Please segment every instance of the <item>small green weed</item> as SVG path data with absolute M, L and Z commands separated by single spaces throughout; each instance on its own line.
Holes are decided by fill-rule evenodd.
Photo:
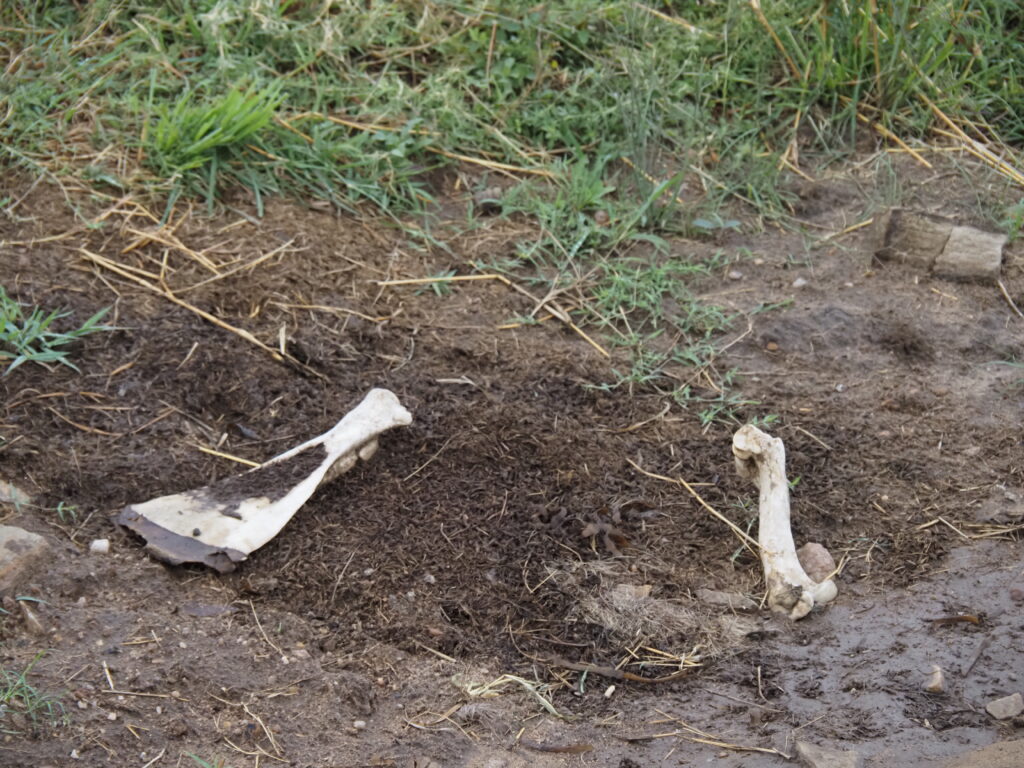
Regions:
M 51 728 L 55 728 L 68 724 L 70 721 L 60 697 L 41 692 L 26 680 L 28 675 L 44 654 L 41 651 L 23 671 L 0 670 L 0 733 L 15 735 L 22 732 L 19 728 L 12 725 L 13 715 L 19 715 L 24 718 L 36 728 L 43 726 Z
M 63 523 L 73 523 L 77 522 L 78 516 L 77 506 L 67 504 L 61 500 L 55 510 L 59 519 Z
M 51 311 L 48 315 L 36 306 L 26 315 L 23 306 L 7 294 L 5 288 L 0 285 L 0 361 L 8 359 L 4 377 L 25 362 L 35 362 L 41 364 L 57 362 L 76 370 L 80 370 L 68 359 L 69 350 L 60 349 L 92 333 L 114 330 L 114 327 L 99 324 L 110 308 L 104 308 L 85 321 L 79 328 L 64 332 L 58 332 L 50 329 L 54 321 L 69 316 L 70 312 Z
M 227 768 L 226 762 L 222 759 L 216 757 L 212 763 L 199 757 L 191 753 L 186 753 L 189 758 L 192 759 L 199 768 Z

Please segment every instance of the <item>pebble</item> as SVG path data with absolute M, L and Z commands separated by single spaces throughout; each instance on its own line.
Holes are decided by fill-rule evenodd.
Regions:
M 45 566 L 45 557 L 50 548 L 43 537 L 13 526 L 0 525 L 0 591 L 13 590 L 17 584 L 31 576 L 33 571 Z
M 802 765 L 808 768 L 861 768 L 863 762 L 861 756 L 856 751 L 841 751 L 819 746 L 808 742 L 797 741 L 795 746 L 797 755 Z
M 45 634 L 45 629 L 37 616 L 25 601 L 19 601 L 19 607 L 21 611 L 24 625 L 29 633 L 37 636 Z
M 727 273 L 727 277 L 731 280 L 740 280 L 744 277 L 743 273 L 738 270 L 731 270 Z
M 816 582 L 822 582 L 832 576 L 836 568 L 836 564 L 833 557 L 825 547 L 819 543 L 813 542 L 806 542 L 797 552 L 798 559 L 805 572 Z
M 805 287 L 809 281 L 802 277 L 798 277 L 792 282 L 792 287 L 797 289 Z
M 940 666 L 932 664 L 931 672 L 927 681 L 923 688 L 926 692 L 933 693 L 942 693 L 945 689 L 945 684 L 944 673 Z
M 1019 692 L 989 702 L 986 706 L 986 711 L 994 718 L 998 720 L 1004 720 L 1012 718 L 1024 712 L 1024 699 Z
M 431 573 L 427 573 L 423 575 L 423 580 L 428 584 L 436 584 L 436 579 Z
M 108 554 L 110 550 L 110 543 L 109 539 L 94 539 L 89 546 L 89 552 L 96 554 Z
M 362 720 L 355 720 L 353 723 L 353 727 L 358 731 L 365 730 L 367 726 L 366 721 Z
M 32 496 L 12 483 L 6 481 L 0 480 L 0 502 L 8 503 L 17 507 L 23 504 L 30 504 L 32 501 Z
M 1009 590 L 1009 594 L 1012 600 L 1019 603 L 1024 602 L 1024 588 L 1020 587 L 1011 587 Z

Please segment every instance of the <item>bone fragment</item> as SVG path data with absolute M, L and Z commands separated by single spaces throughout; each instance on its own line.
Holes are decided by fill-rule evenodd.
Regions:
M 781 439 L 772 437 L 752 425 L 746 425 L 736 432 L 733 439 L 733 450 L 737 471 L 741 476 L 754 482 L 759 489 L 759 545 L 768 591 L 768 603 L 772 610 L 786 614 L 792 619 L 799 619 L 807 615 L 816 603 L 825 603 L 835 598 L 838 589 L 831 579 L 819 582 L 807 575 L 798 558 L 791 531 L 789 489 L 785 471 L 785 449 Z
M 375 388 L 331 430 L 273 458 L 249 472 L 222 480 L 207 487 L 158 498 L 126 507 L 117 520 L 120 524 L 133 530 L 147 540 L 147 550 L 156 557 L 175 565 L 187 562 L 203 563 L 223 573 L 234 569 L 235 564 L 275 537 L 321 484 L 329 482 L 355 465 L 358 459 L 368 460 L 376 450 L 378 436 L 391 428 L 410 424 L 412 417 L 392 392 Z

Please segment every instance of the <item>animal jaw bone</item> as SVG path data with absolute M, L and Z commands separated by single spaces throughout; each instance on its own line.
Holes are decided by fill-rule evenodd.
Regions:
M 733 439 L 733 450 L 737 471 L 741 476 L 754 482 L 759 489 L 759 543 L 768 591 L 768 604 L 775 611 L 787 614 L 792 619 L 799 619 L 807 615 L 816 603 L 829 602 L 837 596 L 837 588 L 832 578 L 818 583 L 807 575 L 798 558 L 791 530 L 789 488 L 785 472 L 785 449 L 781 439 L 772 437 L 752 425 L 746 425 L 736 432 Z
M 412 417 L 392 392 L 375 388 L 331 430 L 273 458 L 249 472 L 222 480 L 206 487 L 127 506 L 118 517 L 118 523 L 133 530 L 147 540 L 147 550 L 158 558 L 175 565 L 187 562 L 203 563 L 223 573 L 233 570 L 236 564 L 277 535 L 318 487 L 352 468 L 359 459 L 368 460 L 376 450 L 378 435 L 391 428 L 411 424 Z

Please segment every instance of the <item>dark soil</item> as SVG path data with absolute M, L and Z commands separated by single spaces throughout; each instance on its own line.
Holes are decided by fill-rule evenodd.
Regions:
M 111 303 L 117 331 L 85 338 L 73 357 L 82 372 L 26 364 L 0 381 L 0 476 L 36 496 L 4 521 L 47 535 L 57 556 L 18 591 L 47 601 L 36 610 L 49 634 L 33 637 L 13 613 L 0 624 L 2 669 L 19 670 L 46 649 L 29 678 L 38 689 L 62 694 L 71 724 L 57 729 L 17 714 L 0 749 L 0 765 L 190 765 L 189 753 L 211 763 L 310 766 L 440 766 L 781 764 L 798 739 L 862 752 L 875 765 L 923 765 L 1011 733 L 983 712 L 986 701 L 1022 689 L 1021 605 L 1011 599 L 1024 584 L 1016 527 L 1024 519 L 1022 449 L 1024 327 L 996 286 L 946 282 L 873 260 L 862 229 L 809 250 L 797 235 L 730 236 L 713 247 L 740 259 L 694 289 L 737 314 L 717 368 L 738 369 L 741 392 L 758 402 L 739 417 L 778 416 L 768 429 L 786 442 L 796 542 L 820 541 L 843 563 L 838 601 L 795 625 L 762 613 L 734 616 L 693 597 L 701 587 L 760 596 L 760 564 L 682 488 L 642 474 L 630 465 L 696 483 L 704 499 L 743 528 L 756 523 L 756 494 L 732 470 L 730 422 L 701 425 L 699 402 L 684 407 L 653 390 L 601 389 L 626 358 L 609 361 L 559 321 L 500 329 L 535 306 L 499 281 L 462 282 L 439 294 L 427 286 L 379 286 L 381 280 L 424 277 L 510 251 L 523 229 L 501 221 L 451 240 L 452 254 L 422 250 L 385 223 L 340 218 L 277 202 L 260 222 L 233 209 L 215 217 L 187 214 L 150 239 L 157 226 L 133 206 L 95 198 L 82 209 L 104 226 L 79 227 L 59 193 L 39 188 L 0 227 L 0 281 L 21 302 L 72 309 L 79 321 Z M 207 485 L 245 470 L 198 447 L 261 462 L 328 429 L 372 387 L 393 389 L 415 420 L 384 435 L 377 456 L 321 489 L 278 537 L 229 575 L 156 563 L 112 520 L 128 504 Z M 809 192 L 801 213 L 825 235 L 855 222 L 861 198 L 837 182 Z M 86 251 L 106 258 L 290 356 L 281 358 L 85 257 Z M 703 665 L 684 679 L 648 684 L 601 676 L 617 665 L 648 679 L 672 674 L 685 657 Z M 1024 306 L 1021 249 L 1010 246 L 1002 274 L 1008 294 Z M 470 695 L 506 673 L 542 687 L 562 722 L 514 679 L 487 697 Z M 942 665 L 951 684 L 945 695 L 921 691 L 931 664 Z M 677 258 L 704 256 L 713 246 L 681 240 L 672 244 Z M 939 212 L 974 221 L 954 189 Z M 930 624 L 959 612 L 979 616 L 978 623 Z M 110 555 L 89 554 L 88 543 L 110 537 Z M 281 252 L 251 268 L 226 273 L 280 246 Z M 903 201 L 933 210 L 933 199 Z

